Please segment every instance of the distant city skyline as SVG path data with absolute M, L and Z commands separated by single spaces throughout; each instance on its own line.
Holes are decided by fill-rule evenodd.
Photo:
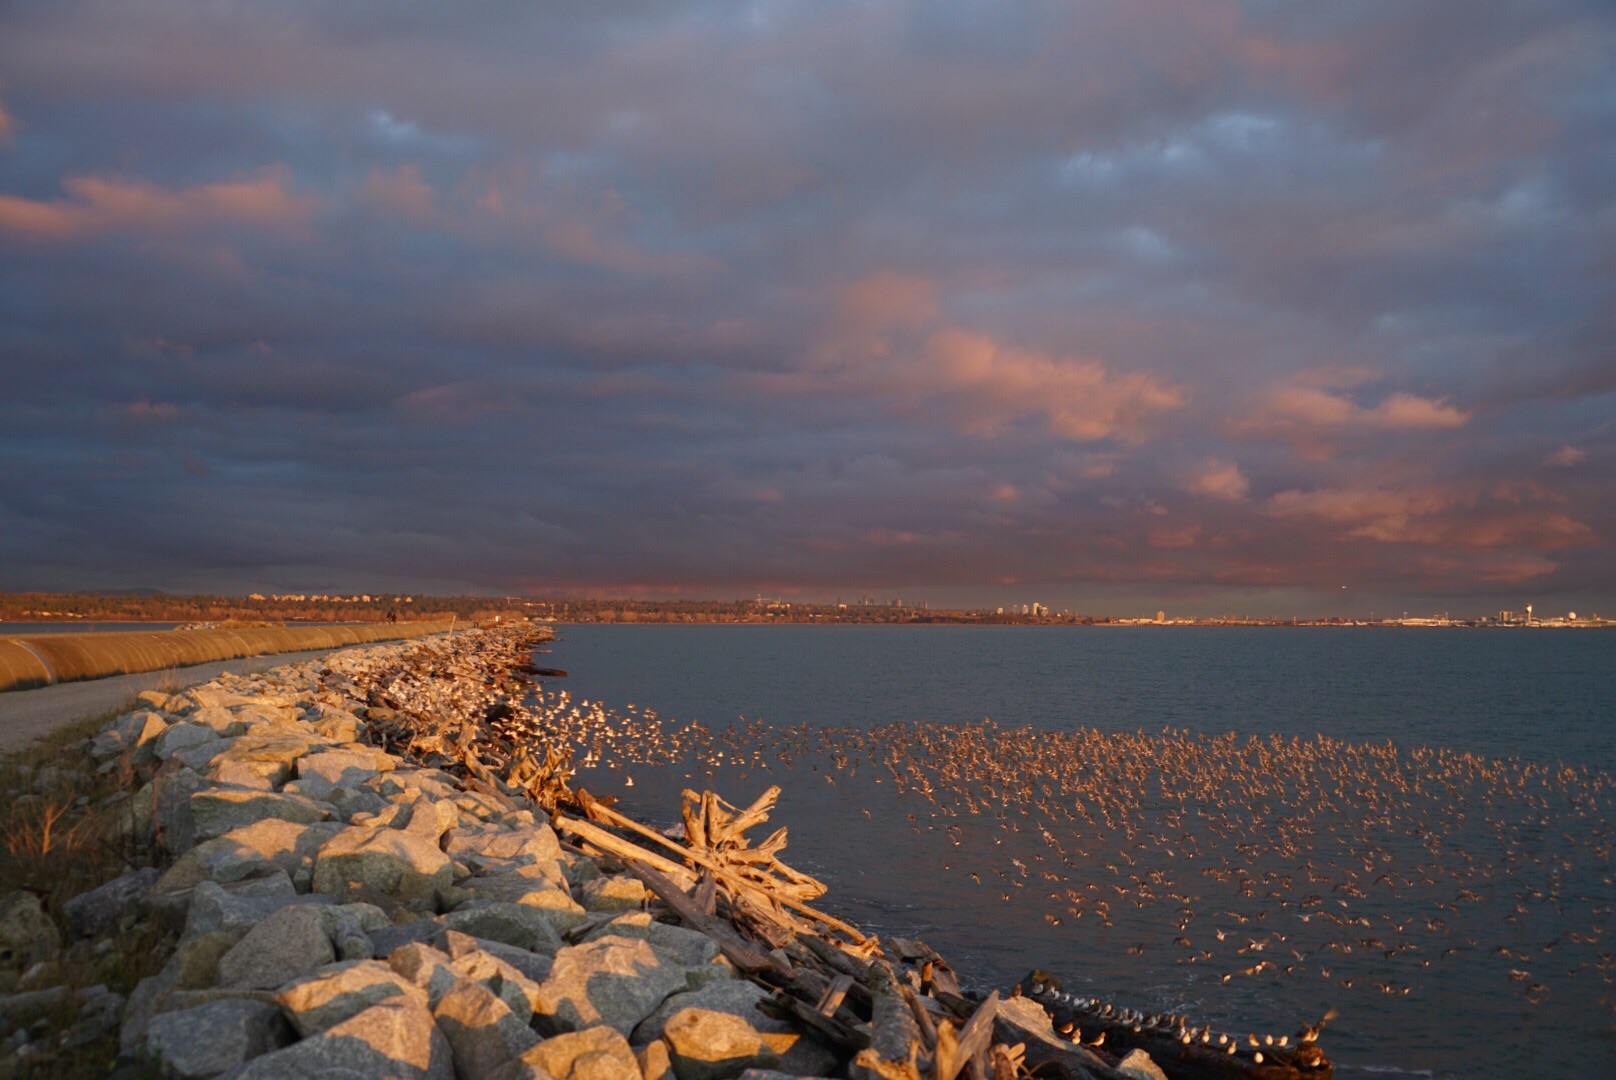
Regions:
M 1308 6 L 1163 0 L 1013 6 L 947 1 L 623 5 L 169 4 L 151 0 L 63 0 L 0 8 L 0 588 L 684 597 L 889 597 L 954 607 L 1315 617 L 1515 609 L 1616 612 L 1616 7 L 1593 0 L 1483 6 L 1431 0 Z

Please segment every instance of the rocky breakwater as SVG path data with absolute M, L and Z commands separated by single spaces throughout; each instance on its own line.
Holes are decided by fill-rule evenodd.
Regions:
M 96 769 L 126 771 L 132 782 L 119 831 L 148 845 L 161 865 L 130 872 L 66 902 L 60 927 L 28 892 L 0 903 L 0 965 L 14 969 L 0 1006 L 9 1074 L 56 1075 L 65 1051 L 116 1030 L 120 1069 L 128 1075 L 249 1080 L 297 1076 L 609 1078 L 735 1076 L 754 1064 L 814 1075 L 835 1066 L 835 1056 L 750 1008 L 764 992 L 740 979 L 711 937 L 653 916 L 644 885 L 612 862 L 563 843 L 530 798 L 506 785 L 457 774 L 367 741 L 404 716 L 485 717 L 521 694 L 510 674 L 525 662 L 532 630 L 470 631 L 425 642 L 354 650 L 245 679 L 229 677 L 173 695 L 147 694 L 87 745 Z M 167 960 L 125 993 L 42 986 L 66 954 L 101 955 L 130 923 L 146 923 Z

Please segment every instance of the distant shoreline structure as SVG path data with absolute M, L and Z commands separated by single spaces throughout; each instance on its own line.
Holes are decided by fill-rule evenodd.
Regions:
M 765 597 L 731 600 L 646 600 L 368 594 L 216 595 L 178 596 L 147 590 L 116 593 L 0 593 L 0 622 L 36 626 L 161 623 L 285 626 L 448 620 L 485 624 L 526 620 L 575 624 L 623 623 L 785 625 L 1151 626 L 1156 627 L 1302 626 L 1306 627 L 1592 629 L 1616 626 L 1616 618 L 1572 611 L 1550 615 L 1537 613 L 1532 605 L 1480 615 L 1400 613 L 1394 616 L 1257 617 L 1228 614 L 1211 617 L 1175 616 L 1162 609 L 1143 615 L 1105 615 L 1053 610 L 1037 601 L 991 609 L 948 609 L 867 597 L 853 602 L 803 603 Z

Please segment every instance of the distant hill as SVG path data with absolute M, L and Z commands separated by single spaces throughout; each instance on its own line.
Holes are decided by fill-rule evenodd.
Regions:
M 135 588 L 93 590 L 91 594 L 116 597 L 158 597 L 170 595 L 165 591 L 160 589 L 148 587 L 133 587 Z

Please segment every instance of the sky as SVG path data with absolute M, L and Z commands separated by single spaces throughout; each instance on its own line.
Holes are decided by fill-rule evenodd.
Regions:
M 1267 615 L 1616 608 L 1616 10 L 1605 0 L 1360 0 L 1347 4 L 1212 0 L 492 3 L 15 0 L 0 8 L 0 589 L 341 590 L 656 597 L 895 598 L 941 606 L 1041 603 L 1098 612 Z

